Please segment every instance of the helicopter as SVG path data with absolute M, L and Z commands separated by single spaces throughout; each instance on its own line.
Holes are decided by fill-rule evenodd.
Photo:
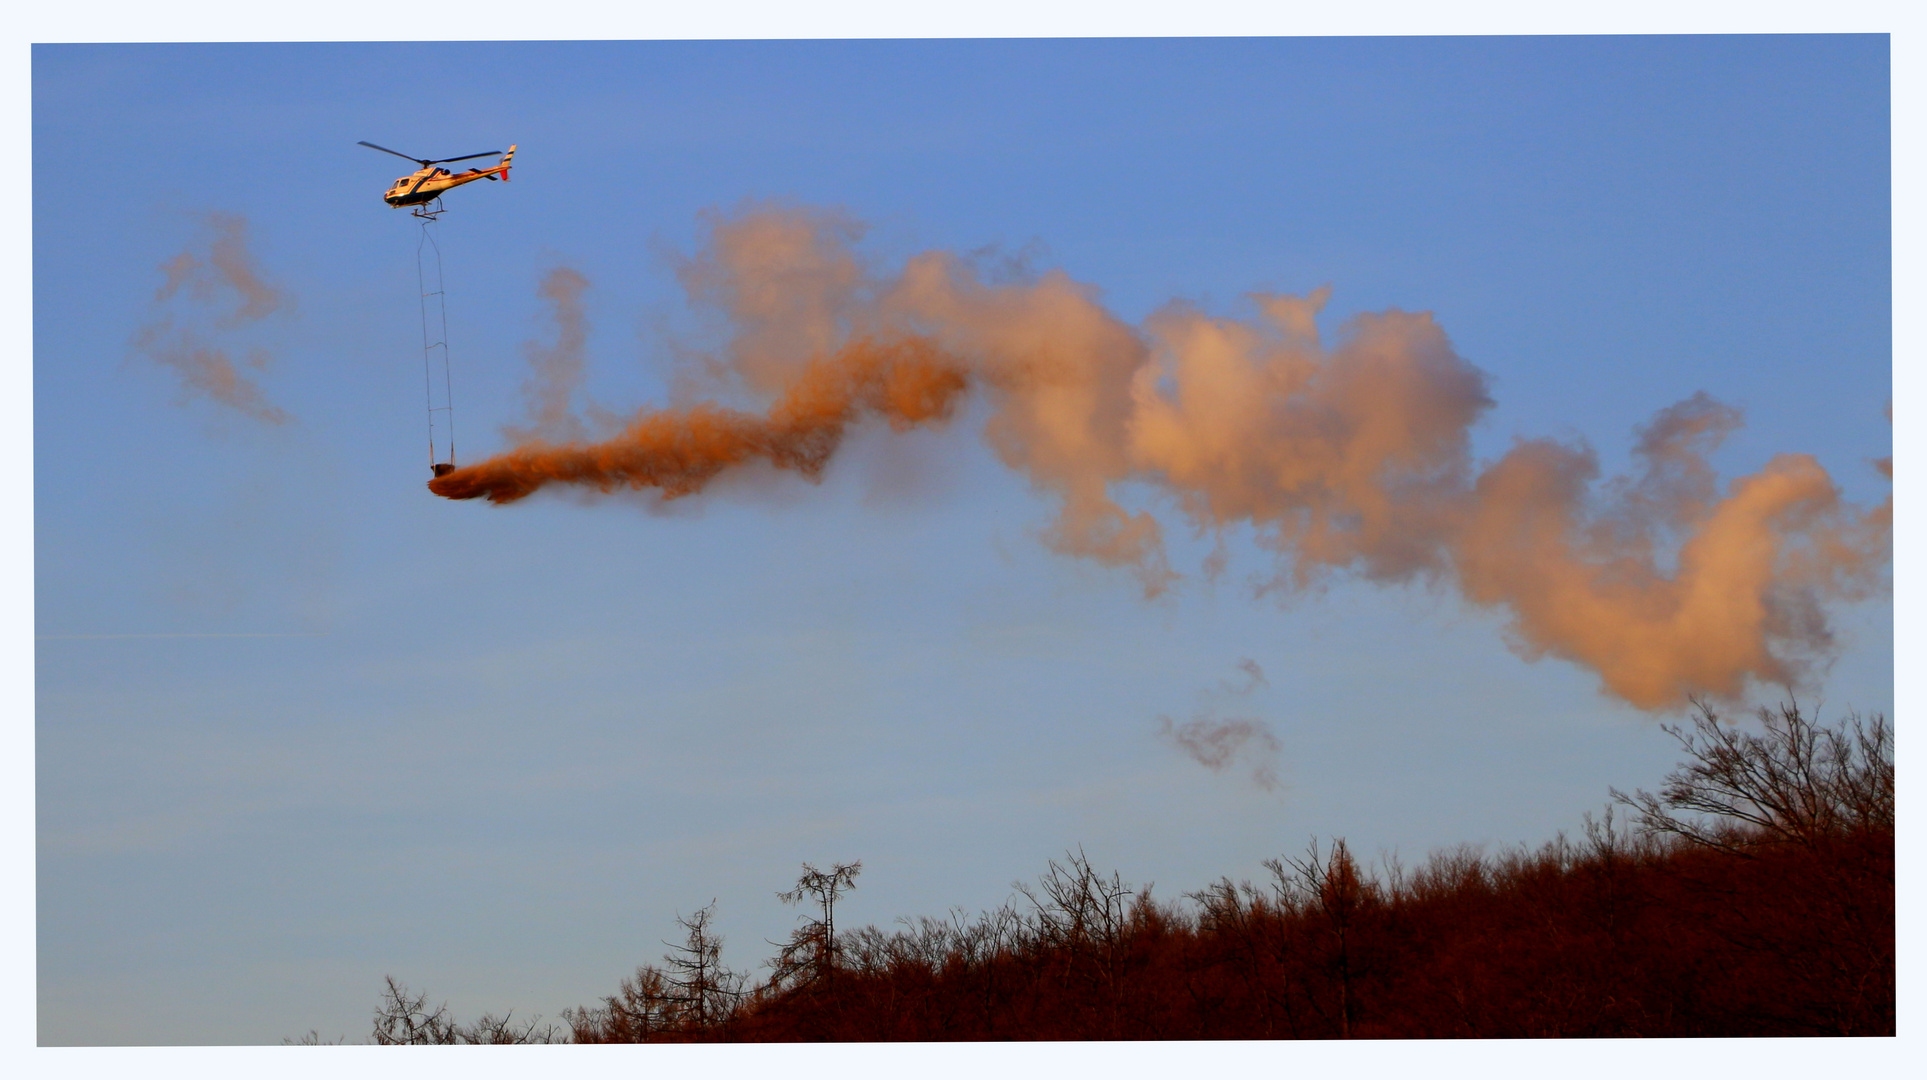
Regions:
M 416 162 L 420 167 L 415 173 L 397 179 L 382 197 L 392 207 L 414 206 L 421 207 L 436 200 L 445 192 L 460 185 L 483 179 L 507 181 L 509 168 L 516 149 L 515 144 L 510 146 L 497 165 L 487 169 L 473 168 L 459 174 L 438 166 L 504 152 L 489 151 L 445 159 L 420 159 L 365 141 L 358 144 Z

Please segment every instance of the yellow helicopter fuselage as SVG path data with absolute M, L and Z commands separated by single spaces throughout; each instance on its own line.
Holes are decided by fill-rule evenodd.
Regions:
M 436 166 L 430 166 L 398 179 L 384 194 L 384 201 L 395 207 L 414 206 L 431 202 L 453 188 L 482 179 L 506 181 L 515 147 L 511 146 L 499 164 L 489 169 L 471 169 L 458 173 Z

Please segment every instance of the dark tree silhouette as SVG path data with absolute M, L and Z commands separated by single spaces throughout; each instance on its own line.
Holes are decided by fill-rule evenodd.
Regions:
M 410 996 L 406 985 L 386 975 L 383 997 L 375 1012 L 372 1040 L 378 1045 L 445 1045 L 457 1042 L 455 1033 L 456 1025 L 448 1015 L 445 1002 L 431 1011 L 426 1008 L 426 991 Z
M 635 1042 L 727 1038 L 743 1004 L 743 977 L 727 968 L 720 959 L 724 939 L 711 930 L 715 905 L 713 901 L 690 916 L 676 916 L 686 935 L 680 944 L 663 943 L 671 950 L 662 957 L 666 969 L 646 964 L 639 967 L 633 977 L 622 980 L 617 994 L 604 998 L 602 1007 L 568 1009 L 563 1013 L 576 1042 Z
M 1612 788 L 1613 799 L 1634 809 L 1646 829 L 1733 854 L 1747 854 L 1763 843 L 1790 843 L 1809 848 L 1847 833 L 1894 828 L 1894 769 L 1892 732 L 1882 714 L 1865 721 L 1851 713 L 1838 728 L 1824 727 L 1802 715 L 1796 701 L 1758 710 L 1762 731 L 1757 735 L 1724 723 L 1708 703 L 1696 701 L 1690 729 L 1667 725 L 1663 729 L 1680 743 L 1690 759 L 1670 772 L 1658 796 L 1641 790 L 1631 795 Z
M 734 1018 L 741 996 L 742 977 L 721 962 L 722 937 L 710 930 L 716 902 L 712 902 L 689 917 L 678 915 L 677 922 L 685 931 L 684 941 L 663 958 L 671 971 L 665 982 L 673 989 L 671 998 L 686 1019 L 686 1026 L 703 1031 L 726 1027 Z
M 1340 1038 L 1350 1038 L 1357 1007 L 1353 982 L 1363 971 L 1356 938 L 1365 922 L 1378 914 L 1383 905 L 1379 886 L 1363 879 L 1344 839 L 1334 839 L 1328 856 L 1321 859 L 1317 842 L 1313 841 L 1305 858 L 1268 860 L 1264 865 L 1273 872 L 1279 894 L 1285 898 L 1290 908 L 1313 916 L 1327 937 L 1322 965 L 1337 989 L 1336 1018 Z
M 843 893 L 854 888 L 854 881 L 863 867 L 860 860 L 848 864 L 834 863 L 829 871 L 823 871 L 806 862 L 794 888 L 776 894 L 779 900 L 791 906 L 811 901 L 821 912 L 821 919 L 805 918 L 805 924 L 793 931 L 790 941 L 780 946 L 781 953 L 773 963 L 772 987 L 828 979 L 834 974 L 839 945 L 835 928 L 834 906 Z
M 383 997 L 375 1012 L 371 1041 L 380 1045 L 523 1044 L 563 1042 L 560 1032 L 552 1025 L 538 1026 L 540 1018 L 529 1020 L 518 1028 L 512 1021 L 512 1012 L 501 1017 L 485 1014 L 472 1024 L 463 1025 L 450 1017 L 445 1002 L 432 1010 L 426 1008 L 427 992 L 410 994 L 406 985 L 386 975 Z
M 770 979 L 752 987 L 724 965 L 712 904 L 677 920 L 685 935 L 657 965 L 643 965 L 598 1007 L 564 1011 L 575 1041 L 1346 1038 L 1483 1038 L 1891 1035 L 1896 1029 L 1893 734 L 1884 716 L 1820 726 L 1791 704 L 1760 711 L 1758 730 L 1733 728 L 1702 703 L 1686 728 L 1667 728 L 1687 752 L 1657 794 L 1614 792 L 1602 816 L 1583 815 L 1583 836 L 1489 854 L 1469 846 L 1435 853 L 1411 871 L 1388 859 L 1378 873 L 1360 865 L 1343 839 L 1266 862 L 1268 882 L 1222 880 L 1173 904 L 1097 870 L 1079 847 L 993 910 L 839 932 L 834 913 L 862 864 L 809 865 L 779 900 L 808 910 L 772 961 Z M 555 1032 L 488 1016 L 467 1026 L 389 978 L 373 1041 L 390 1044 L 553 1041 Z M 1614 811 L 1631 806 L 1634 829 Z

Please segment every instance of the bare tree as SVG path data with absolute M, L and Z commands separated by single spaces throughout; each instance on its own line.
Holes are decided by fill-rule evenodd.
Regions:
M 1726 723 L 1705 702 L 1697 702 L 1690 729 L 1666 728 L 1685 749 L 1689 759 L 1669 773 L 1659 794 L 1611 792 L 1616 801 L 1632 807 L 1648 837 L 1670 838 L 1755 862 L 1804 869 L 1778 875 L 1773 910 L 1721 927 L 1719 936 L 1742 957 L 1768 957 L 1807 998 L 1820 1003 L 1821 1029 L 1836 1035 L 1893 1031 L 1895 991 L 1894 763 L 1892 730 L 1882 714 L 1865 721 L 1854 713 L 1828 727 L 1803 715 L 1796 702 L 1758 710 L 1758 734 Z
M 800 975 L 811 981 L 832 976 L 837 946 L 833 907 L 843 893 L 853 888 L 862 864 L 859 860 L 849 864 L 835 863 L 827 873 L 806 862 L 795 888 L 776 894 L 785 904 L 797 905 L 809 900 L 821 910 L 821 919 L 809 919 L 792 933 L 790 942 L 783 945 L 774 966 L 773 984 L 795 981 Z
M 1357 1010 L 1355 982 L 1364 971 L 1352 939 L 1360 932 L 1360 922 L 1382 904 L 1383 898 L 1377 884 L 1362 877 L 1344 839 L 1334 839 L 1328 856 L 1322 857 L 1315 839 L 1303 859 L 1272 859 L 1263 863 L 1273 874 L 1280 898 L 1296 909 L 1318 912 L 1332 941 L 1326 964 L 1339 988 L 1338 1020 L 1341 1038 L 1349 1038 Z
M 487 1012 L 472 1024 L 456 1026 L 457 1039 L 460 1043 L 494 1045 L 548 1044 L 568 1041 L 567 1034 L 552 1023 L 541 1024 L 539 1016 L 523 1022 L 518 1026 L 513 1020 L 513 1011 L 498 1018 Z
M 567 1008 L 562 1015 L 571 1027 L 575 1041 L 581 1043 L 635 1043 L 651 1041 L 674 1029 L 676 1014 L 675 1002 L 662 970 L 651 964 L 638 966 L 634 977 L 621 979 L 617 994 L 605 997 L 601 1008 Z
M 673 946 L 663 959 L 670 969 L 664 980 L 674 990 L 668 997 L 679 1006 L 683 1026 L 703 1031 L 726 1024 L 734 1018 L 741 996 L 742 977 L 728 969 L 721 961 L 722 938 L 710 929 L 716 903 L 713 898 L 711 903 L 687 918 L 678 913 L 677 922 L 686 932 L 684 942 Z
M 1140 894 L 1125 884 L 1115 870 L 1107 879 L 1095 871 L 1081 847 L 1062 864 L 1050 859 L 1035 888 L 1020 881 L 1012 885 L 1033 907 L 1028 943 L 1045 950 L 1062 951 L 1061 979 L 1066 987 L 1073 977 L 1085 982 L 1100 996 L 1107 1025 L 1099 1037 L 1121 1038 L 1121 1019 L 1125 996 L 1128 932 L 1133 912 L 1149 913 L 1149 885 Z
M 299 1037 L 283 1037 L 282 1045 L 298 1045 L 305 1046 L 328 1045 L 342 1045 L 345 1041 L 345 1037 L 340 1036 L 330 1039 L 320 1036 L 318 1029 L 311 1028 L 310 1031 Z
M 377 1045 L 445 1045 L 457 1042 L 455 1022 L 449 1017 L 445 1003 L 431 1011 L 426 1008 L 427 995 L 425 991 L 411 996 L 406 985 L 389 976 L 384 976 L 385 987 L 382 1001 L 375 1011 L 372 1038 Z
M 449 1016 L 445 1002 L 431 1011 L 426 1008 L 427 992 L 410 994 L 406 985 L 386 975 L 383 999 L 375 1011 L 372 1041 L 379 1045 L 520 1044 L 564 1042 L 567 1036 L 552 1024 L 539 1026 L 539 1017 L 517 1026 L 512 1021 L 513 1011 L 499 1018 L 486 1013 L 472 1025 L 462 1025 Z
M 1851 713 L 1836 727 L 1824 727 L 1801 714 L 1797 702 L 1757 710 L 1762 729 L 1758 735 L 1724 723 L 1709 704 L 1696 700 L 1690 729 L 1666 724 L 1663 729 L 1680 743 L 1690 759 L 1669 773 L 1658 795 L 1641 790 L 1630 795 L 1612 788 L 1613 799 L 1637 812 L 1639 824 L 1651 834 L 1676 836 L 1694 844 L 1740 855 L 1763 843 L 1812 847 L 1834 836 L 1867 830 L 1894 829 L 1894 772 L 1892 732 L 1885 717 L 1877 714 L 1868 722 Z
M 663 943 L 671 950 L 663 956 L 663 966 L 641 965 L 632 978 L 623 978 L 617 994 L 605 997 L 601 1008 L 574 1008 L 563 1011 L 577 1042 L 622 1043 L 726 1037 L 744 1005 L 743 978 L 722 963 L 723 938 L 712 931 L 715 900 L 691 915 L 675 917 L 686 933 L 680 944 Z
M 1075 955 L 1094 944 L 1103 948 L 1114 945 L 1123 931 L 1133 890 L 1124 884 L 1115 870 L 1108 881 L 1095 871 L 1081 847 L 1074 853 L 1068 853 L 1064 865 L 1051 859 L 1035 890 L 1023 881 L 1012 884 L 1035 908 L 1039 930 L 1046 945 L 1063 947 Z
M 1277 1038 L 1276 1019 L 1282 1013 L 1294 1038 L 1298 1032 L 1291 997 L 1298 984 L 1290 961 L 1293 951 L 1293 925 L 1286 916 L 1292 907 L 1286 897 L 1266 895 L 1249 881 L 1235 883 L 1226 876 L 1202 890 L 1186 894 L 1199 908 L 1196 932 L 1212 947 L 1205 966 L 1228 965 L 1239 975 L 1247 993 L 1257 1001 L 1261 1027 L 1258 1033 L 1263 1038 Z

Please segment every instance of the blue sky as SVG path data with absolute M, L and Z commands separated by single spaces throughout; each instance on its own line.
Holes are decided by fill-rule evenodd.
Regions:
M 672 272 L 711 214 L 763 199 L 838 210 L 869 225 L 858 248 L 880 268 L 926 249 L 1020 251 L 1089 285 L 1133 323 L 1176 298 L 1235 315 L 1251 291 L 1334 289 L 1323 323 L 1389 308 L 1433 312 L 1461 355 L 1491 376 L 1495 404 L 1472 433 L 1482 461 L 1527 435 L 1587 440 L 1610 471 L 1625 464 L 1635 425 L 1700 389 L 1745 410 L 1747 424 L 1713 459 L 1724 479 L 1754 471 L 1776 452 L 1812 453 L 1857 504 L 1885 497 L 1891 387 L 1887 40 L 1839 37 L 36 46 L 33 72 L 36 731 L 39 1036 L 44 1043 L 269 1042 L 310 1029 L 359 1038 L 384 973 L 426 988 L 463 1014 L 588 1003 L 660 949 L 675 916 L 716 899 L 730 962 L 751 968 L 795 917 L 774 899 L 803 861 L 864 860 L 845 918 L 869 922 L 996 904 L 1068 846 L 1169 898 L 1331 834 L 1411 862 L 1442 845 L 1540 843 L 1621 788 L 1651 787 L 1675 759 L 1659 720 L 1602 694 L 1590 671 L 1508 650 L 1501 621 L 1441 591 L 1344 581 L 1282 602 L 1245 587 L 1265 563 L 1244 538 L 1215 584 L 1195 573 L 1209 543 L 1174 542 L 1180 588 L 1147 602 L 1126 574 L 1051 554 L 1037 539 L 1053 509 L 982 444 L 978 411 L 937 433 L 859 432 L 820 484 L 736 485 L 657 513 L 630 501 L 543 497 L 505 508 L 443 502 L 425 493 L 413 221 L 378 198 L 401 164 L 354 141 L 437 155 L 519 144 L 513 183 L 458 190 L 443 221 L 458 418 L 469 454 L 496 448 L 522 411 L 523 343 L 551 338 L 535 286 L 556 265 L 588 277 L 589 395 L 618 410 L 665 400 L 678 342 L 704 340 Z M 132 347 L 172 255 L 207 249 L 207 211 L 244 214 L 255 260 L 293 305 L 227 337 L 273 354 L 258 384 L 294 421 L 270 426 L 205 399 Z M 1883 598 L 1835 606 L 1836 659 L 1806 692 L 1832 710 L 1893 711 L 1892 606 Z M 1213 709 L 1262 719 L 1280 740 L 1275 791 L 1206 769 L 1157 737 L 1158 720 Z M 70 181 L 106 166 L 129 177 L 111 196 L 69 197 Z M 1267 685 L 1234 696 L 1243 658 L 1261 665 Z

